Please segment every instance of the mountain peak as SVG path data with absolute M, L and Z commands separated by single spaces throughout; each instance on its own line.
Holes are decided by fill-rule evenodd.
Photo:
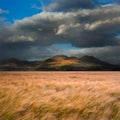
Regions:
M 100 60 L 97 58 L 93 56 L 89 56 L 88 55 L 81 57 L 80 60 L 81 61 L 88 63 L 101 64 L 109 64 L 105 62 L 104 62 L 101 60 Z
M 76 57 L 70 57 L 63 55 L 57 55 L 55 56 L 54 56 L 46 60 L 38 62 L 39 61 L 35 61 L 31 63 L 32 62 L 26 61 L 22 61 L 15 58 L 11 58 L 5 61 L 0 62 L 0 68 L 1 72 L 3 70 L 41 70 L 39 71 L 44 70 L 65 70 L 63 71 L 68 70 L 72 70 L 70 71 L 77 70 L 81 70 L 79 71 L 84 70 L 120 70 L 120 67 L 119 66 L 110 64 L 98 59 L 99 58 L 97 58 L 93 56 L 89 56 L 87 55 L 80 58 Z
M 68 59 L 68 56 L 62 55 L 58 55 L 54 56 L 44 61 L 48 62 L 52 62 L 55 61 Z

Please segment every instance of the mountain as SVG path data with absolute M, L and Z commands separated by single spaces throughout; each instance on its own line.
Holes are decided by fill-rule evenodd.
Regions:
M 29 70 L 30 69 L 30 65 L 31 66 L 35 63 L 33 62 L 25 61 L 14 58 L 12 58 L 5 60 L 1 60 L 0 63 L 0 71 L 22 71 Z
M 75 57 L 59 56 L 55 56 L 46 60 L 41 64 L 40 63 L 37 67 L 37 70 L 66 70 L 64 71 L 68 70 L 66 71 L 81 70 L 108 70 L 112 69 L 113 65 L 110 64 L 102 61 L 92 56 L 84 56 L 80 58 Z
M 111 70 L 115 71 L 115 70 L 119 71 L 120 69 L 120 65 L 114 65 L 103 61 L 98 59 L 98 58 L 91 56 L 84 56 L 80 58 L 78 57 L 70 57 L 63 55 L 57 55 L 59 56 L 54 56 L 50 58 L 43 61 L 35 61 L 33 62 L 20 60 L 13 58 L 6 60 L 4 60 L 0 61 L 0 71 L 113 71 Z

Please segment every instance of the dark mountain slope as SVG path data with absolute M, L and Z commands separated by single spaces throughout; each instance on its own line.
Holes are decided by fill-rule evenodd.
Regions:
M 36 69 L 37 70 L 65 70 L 69 71 L 78 70 L 110 70 L 115 67 L 113 66 L 115 65 L 112 65 L 108 63 L 102 61 L 92 56 L 84 56 L 81 58 L 74 57 L 60 56 L 55 56 L 46 60 L 42 63 L 37 66 Z
M 0 70 L 7 71 L 23 71 L 28 70 L 33 66 L 36 64 L 33 62 L 25 61 L 14 58 L 10 58 L 10 59 L 0 61 Z
M 98 71 L 96 70 L 104 71 L 111 70 L 115 71 L 115 70 L 119 71 L 120 70 L 120 66 L 118 65 L 113 65 L 100 60 L 99 59 L 92 56 L 84 56 L 80 58 L 74 57 L 70 57 L 63 55 L 59 55 L 61 56 L 54 56 L 46 60 L 42 61 L 36 61 L 32 62 L 19 60 L 14 58 L 2 61 L 0 61 L 0 71 L 55 71 L 53 70 L 62 71 L 91 71 L 93 70 Z

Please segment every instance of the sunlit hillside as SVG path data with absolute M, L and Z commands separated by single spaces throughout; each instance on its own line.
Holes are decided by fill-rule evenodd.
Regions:
M 120 72 L 0 72 L 0 120 L 120 120 Z

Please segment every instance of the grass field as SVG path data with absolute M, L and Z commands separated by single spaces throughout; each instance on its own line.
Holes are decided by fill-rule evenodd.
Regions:
M 0 120 L 120 120 L 120 72 L 0 72 Z

